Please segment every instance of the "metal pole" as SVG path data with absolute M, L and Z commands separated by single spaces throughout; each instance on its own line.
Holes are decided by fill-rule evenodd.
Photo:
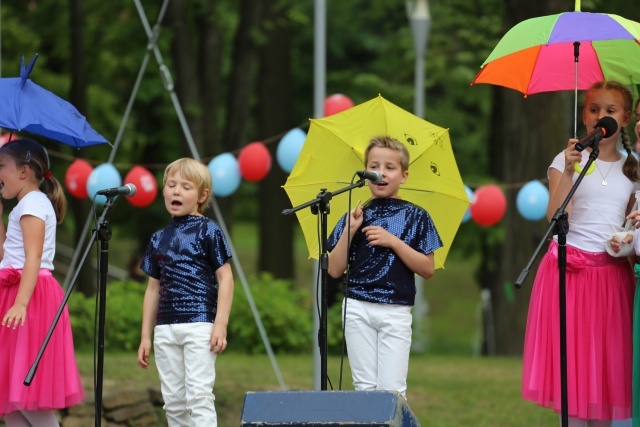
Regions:
M 315 0 L 314 7 L 314 87 L 313 114 L 315 118 L 323 117 L 324 112 L 324 101 L 326 97 L 326 0 Z M 321 378 L 321 362 L 318 334 L 320 327 L 320 321 L 316 307 L 319 307 L 318 292 L 314 292 L 314 303 L 312 309 L 312 314 L 314 329 L 312 333 L 313 339 L 314 390 L 321 390 L 323 382 L 326 379 Z M 316 285 L 319 271 L 319 265 L 317 261 L 314 264 L 313 280 Z
M 1 32 L 1 11 L 2 7 L 1 6 L 1 0 L 0 1 L 0 78 L 2 74 L 1 68 L 2 70 L 2 53 Z
M 419 117 L 424 118 L 424 105 L 425 101 L 424 97 L 425 61 L 424 63 L 431 20 L 429 10 L 428 0 L 416 0 L 414 1 L 407 1 L 407 12 L 411 26 L 414 46 L 415 60 L 415 66 L 414 87 L 415 91 L 414 102 L 414 114 Z M 422 277 L 416 276 L 416 297 L 413 312 L 413 329 L 412 350 L 418 352 L 424 352 L 427 347 L 427 334 L 424 330 L 423 325 L 423 319 L 428 313 L 428 303 L 424 294 L 424 281 Z

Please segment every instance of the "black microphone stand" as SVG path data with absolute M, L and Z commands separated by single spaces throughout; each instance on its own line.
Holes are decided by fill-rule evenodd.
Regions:
M 102 416 L 102 397 L 104 350 L 104 334 L 106 303 L 106 282 L 108 270 L 108 242 L 112 235 L 110 227 L 105 218 L 113 203 L 116 196 L 108 196 L 102 214 L 98 220 L 92 236 L 80 261 L 79 265 L 62 301 L 36 358 L 28 372 L 23 384 L 27 386 L 31 385 L 41 359 L 71 294 L 73 290 L 78 276 L 96 238 L 101 241 L 101 249 L 99 259 L 99 295 L 98 322 L 98 352 L 96 370 L 95 391 L 95 426 L 100 427 Z
M 323 188 L 316 198 L 310 201 L 292 208 L 283 210 L 281 215 L 290 215 L 309 206 L 314 215 L 320 214 L 321 240 L 320 245 L 321 247 L 319 261 L 319 266 L 321 273 L 321 303 L 320 322 L 318 334 L 318 345 L 320 350 L 321 362 L 321 390 L 327 390 L 327 356 L 328 352 L 327 333 L 327 322 L 328 300 L 327 292 L 328 282 L 327 222 L 327 215 L 330 211 L 330 201 L 334 196 L 365 185 L 365 179 L 361 178 L 360 180 L 353 184 L 333 192 L 330 192 Z
M 592 151 L 586 164 L 573 185 L 569 193 L 550 221 L 550 226 L 535 250 L 527 265 L 522 271 L 515 283 L 516 288 L 520 289 L 539 252 L 546 242 L 548 237 L 552 234 L 558 234 L 558 264 L 559 276 L 560 342 L 561 394 L 561 423 L 562 427 L 568 427 L 568 400 L 567 367 L 566 322 L 566 239 L 569 229 L 568 215 L 565 209 L 591 165 L 599 155 L 598 140 L 594 140 L 592 147 Z

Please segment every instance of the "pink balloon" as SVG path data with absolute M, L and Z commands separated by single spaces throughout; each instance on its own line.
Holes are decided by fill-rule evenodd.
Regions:
M 129 203 L 136 207 L 145 207 L 151 204 L 155 199 L 158 192 L 158 186 L 155 176 L 149 171 L 143 167 L 139 166 L 134 166 L 127 174 L 124 179 L 125 184 L 131 183 L 135 186 L 137 190 L 135 195 L 125 198 Z
M 506 198 L 502 190 L 495 184 L 483 185 L 474 191 L 474 199 L 470 207 L 471 218 L 479 225 L 484 226 L 492 226 L 499 222 L 504 216 L 506 212 L 507 204 Z
M 256 182 L 261 180 L 267 175 L 270 170 L 272 161 L 271 154 L 262 142 L 252 142 L 242 149 L 238 157 L 238 167 L 243 178 L 249 181 Z
M 69 193 L 73 196 L 80 199 L 88 197 L 87 184 L 88 179 L 94 168 L 84 159 L 79 158 L 74 160 L 68 168 L 65 175 L 65 185 Z
M 353 101 L 348 97 L 342 94 L 333 94 L 325 99 L 324 104 L 324 117 L 329 116 L 341 112 L 354 106 Z

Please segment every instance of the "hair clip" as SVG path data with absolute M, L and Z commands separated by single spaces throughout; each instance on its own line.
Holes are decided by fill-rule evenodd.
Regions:
M 52 176 L 52 172 L 50 171 L 48 171 L 44 173 L 44 178 L 46 179 L 50 179 Z
M 31 154 L 29 150 L 28 150 L 26 154 L 26 163 L 30 163 L 31 158 Z

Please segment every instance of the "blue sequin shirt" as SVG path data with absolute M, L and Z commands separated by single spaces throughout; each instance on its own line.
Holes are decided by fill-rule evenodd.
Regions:
M 349 249 L 349 280 L 348 287 L 345 286 L 345 293 L 348 298 L 375 303 L 406 305 L 414 305 L 416 292 L 414 272 L 410 270 L 390 248 L 370 245 L 361 229 L 367 226 L 379 226 L 398 237 L 412 248 L 426 255 L 443 246 L 442 241 L 428 212 L 422 208 L 404 200 L 392 198 L 373 198 L 363 211 L 364 218 L 361 226 L 352 238 L 352 243 Z M 335 247 L 345 228 L 346 213 L 339 221 L 327 241 L 329 252 Z
M 218 285 L 215 272 L 232 257 L 223 232 L 216 222 L 204 216 L 186 215 L 188 216 L 173 217 L 167 227 L 154 233 L 151 239 L 141 264 L 141 269 L 161 283 L 156 325 L 199 322 L 214 323 L 217 307 Z

